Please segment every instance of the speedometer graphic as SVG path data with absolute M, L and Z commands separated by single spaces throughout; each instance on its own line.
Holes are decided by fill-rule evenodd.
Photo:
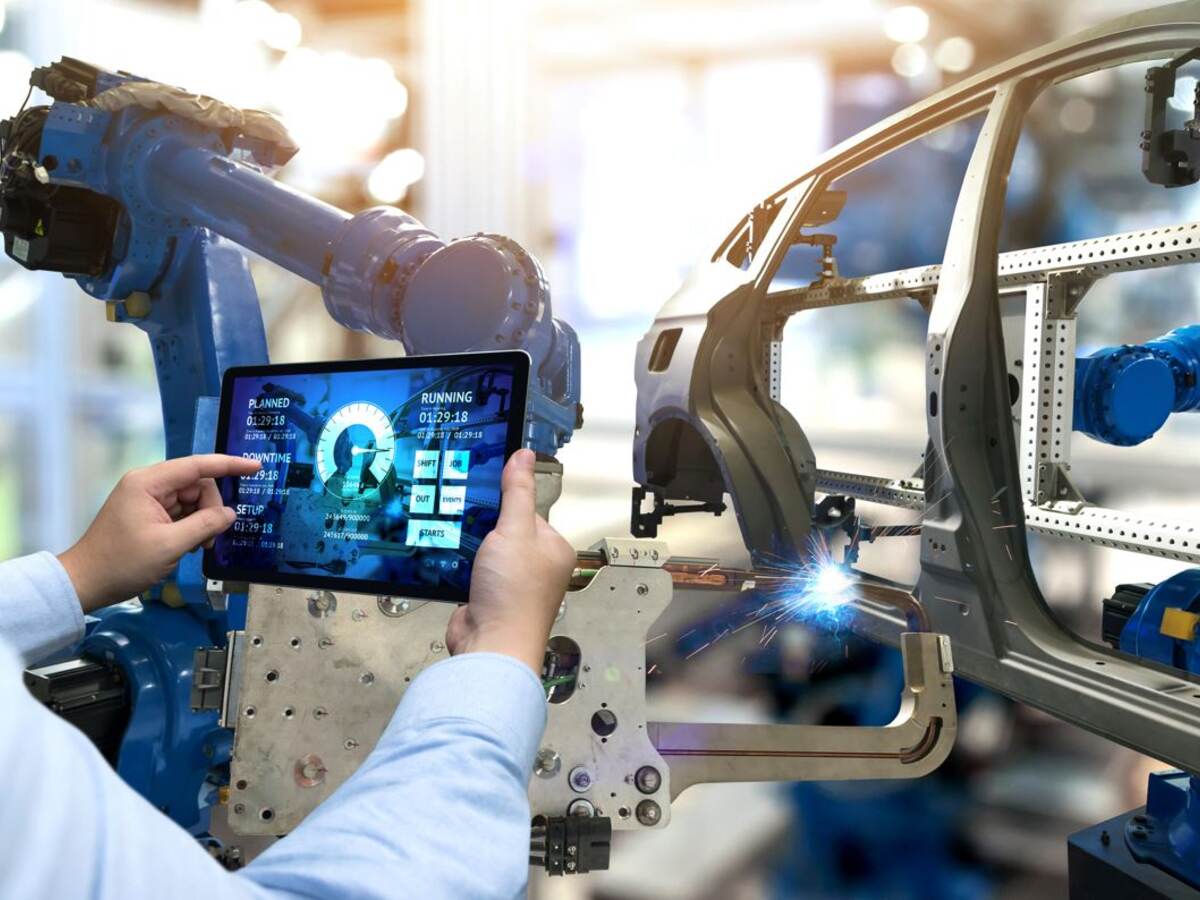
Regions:
M 328 491 L 346 498 L 361 497 L 375 493 L 392 466 L 395 448 L 393 427 L 387 414 L 375 404 L 360 401 L 346 404 L 335 411 L 321 431 L 316 448 L 316 465 L 318 474 Z

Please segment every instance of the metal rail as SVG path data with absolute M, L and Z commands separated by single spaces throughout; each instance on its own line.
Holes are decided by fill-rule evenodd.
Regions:
M 1002 292 L 1019 289 L 1056 273 L 1074 272 L 1088 280 L 1119 272 L 1163 267 L 1200 260 L 1200 222 L 1186 224 L 1117 234 L 1061 244 L 1032 248 L 1000 254 L 998 260 L 998 285 Z M 822 284 L 773 292 L 767 296 L 781 314 L 787 315 L 801 310 L 890 299 L 931 297 L 939 284 L 942 265 L 929 265 L 858 278 L 834 279 Z
M 1076 311 L 1092 282 L 1112 273 L 1200 262 L 1200 221 L 1000 254 L 998 264 L 1000 293 L 1025 295 L 1025 338 L 1019 351 L 1023 369 L 1021 422 L 1018 445 L 1025 526 L 1032 533 L 1192 563 L 1200 562 L 1200 531 L 1194 523 L 1136 515 L 1092 505 L 1079 495 L 1069 478 Z M 804 309 L 908 297 L 931 300 L 940 280 L 941 266 L 932 265 L 784 291 L 771 295 L 784 316 Z M 915 511 L 925 510 L 924 484 L 921 478 L 896 478 L 818 469 L 817 491 Z M 998 527 L 1017 527 L 1017 523 L 1005 522 Z

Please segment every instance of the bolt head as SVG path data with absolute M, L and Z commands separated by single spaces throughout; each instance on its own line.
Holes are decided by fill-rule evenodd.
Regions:
M 542 778 L 553 778 L 561 769 L 561 759 L 558 753 L 550 748 L 542 748 L 538 753 L 535 760 L 534 773 Z
M 636 773 L 634 779 L 635 785 L 640 792 L 644 794 L 653 794 L 662 786 L 662 777 L 660 772 L 653 766 L 647 765 L 639 768 Z
M 636 808 L 636 817 L 639 823 L 645 826 L 650 827 L 658 824 L 661 819 L 661 808 L 658 803 L 653 800 L 648 799 L 640 802 Z
M 576 767 L 571 772 L 569 776 L 569 783 L 573 790 L 581 793 L 587 791 L 592 785 L 593 780 L 590 772 L 585 767 Z

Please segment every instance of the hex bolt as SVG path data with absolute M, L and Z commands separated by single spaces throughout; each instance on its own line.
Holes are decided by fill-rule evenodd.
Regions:
M 561 769 L 561 759 L 558 753 L 550 748 L 542 748 L 538 753 L 535 760 L 534 773 L 541 778 L 548 779 L 554 777 Z
M 650 827 L 658 824 L 661 819 L 661 809 L 658 803 L 653 800 L 647 799 L 640 802 L 636 808 L 636 817 L 639 823 L 645 826 Z
M 246 809 L 245 805 L 241 803 L 236 803 L 233 808 L 233 812 L 237 815 L 243 815 Z
M 662 781 L 661 773 L 653 766 L 647 765 L 639 768 L 634 777 L 634 783 L 639 792 L 646 794 L 653 794 L 661 787 Z
M 649 587 L 645 584 L 638 584 L 636 587 L 636 593 L 640 596 L 644 596 L 649 593 Z
M 588 790 L 592 786 L 593 780 L 592 775 L 589 770 L 584 767 L 580 766 L 571 770 L 569 777 L 569 783 L 572 789 L 578 793 L 582 793 Z
M 365 686 L 369 686 L 373 684 L 375 680 L 375 677 L 373 673 L 368 671 L 361 674 L 360 679 L 360 683 Z

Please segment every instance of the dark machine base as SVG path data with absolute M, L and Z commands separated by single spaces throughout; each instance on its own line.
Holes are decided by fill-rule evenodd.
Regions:
M 1131 854 L 1125 842 L 1127 824 L 1136 816 L 1145 815 L 1144 806 L 1073 834 L 1069 839 L 1068 852 L 1069 896 L 1072 900 L 1162 900 L 1200 900 L 1200 892 L 1154 865 L 1137 861 Z

